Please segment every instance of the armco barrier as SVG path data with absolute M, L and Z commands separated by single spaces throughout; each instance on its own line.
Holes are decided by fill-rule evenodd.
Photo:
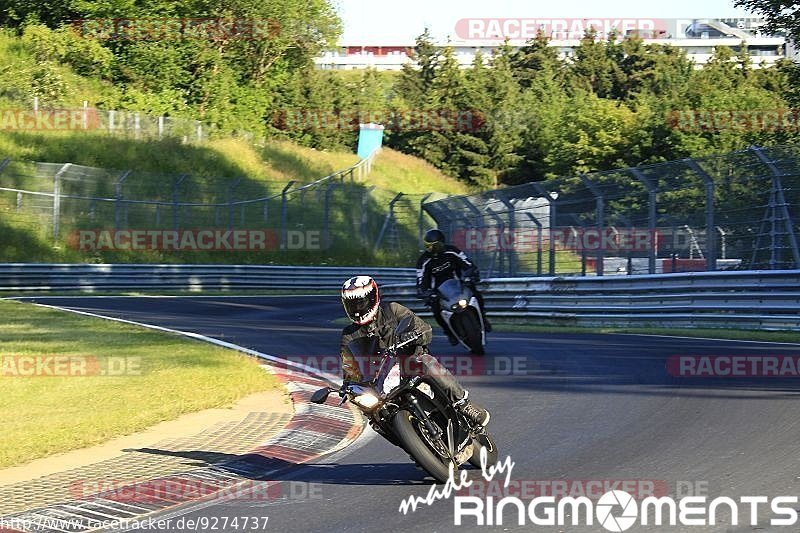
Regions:
M 490 317 L 510 318 L 537 324 L 563 324 L 595 326 L 712 327 L 752 329 L 800 330 L 800 270 L 771 270 L 767 271 L 727 271 L 625 276 L 577 277 L 493 278 L 481 283 Z M 0 264 L 0 293 L 11 295 L 18 292 L 188 291 L 269 289 L 337 291 L 344 279 L 357 274 L 374 276 L 381 286 L 383 296 L 402 303 L 419 312 L 428 311 L 415 296 L 414 270 L 406 268 L 228 265 L 76 264 Z
M 88 292 L 117 291 L 178 291 L 275 289 L 296 290 L 338 290 L 345 279 L 355 275 L 371 275 L 381 284 L 414 282 L 414 270 L 405 268 L 277 266 L 245 265 L 91 264 L 13 264 L 0 264 L 0 293 L 81 291 Z
M 496 278 L 481 283 L 489 316 L 511 318 L 534 324 L 557 324 L 591 326 L 697 327 L 751 329 L 800 330 L 800 270 L 777 270 L 773 271 L 739 271 L 705 272 L 632 276 L 580 277 Z M 400 302 L 420 312 L 426 309 L 415 296 L 413 283 L 383 286 L 383 296 Z

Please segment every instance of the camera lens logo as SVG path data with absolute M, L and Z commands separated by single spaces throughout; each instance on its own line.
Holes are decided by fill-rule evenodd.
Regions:
M 638 510 L 635 501 L 631 495 L 625 491 L 615 490 L 604 493 L 595 506 L 597 519 L 606 530 L 614 532 L 623 532 L 630 528 L 636 521 L 638 517 Z M 621 507 L 622 513 L 615 516 L 612 512 L 615 507 Z

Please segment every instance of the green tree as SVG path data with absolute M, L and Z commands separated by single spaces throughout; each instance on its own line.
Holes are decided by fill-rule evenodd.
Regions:
M 539 75 L 551 76 L 562 73 L 564 63 L 559 59 L 557 49 L 549 45 L 550 40 L 540 29 L 535 38 L 531 39 L 512 56 L 510 63 L 515 76 L 523 89 L 529 87 L 534 79 Z
M 789 38 L 796 42 L 800 41 L 800 16 L 797 15 L 800 8 L 800 3 L 786 0 L 734 0 L 735 7 L 742 7 L 751 12 L 766 19 L 767 23 L 764 27 L 764 31 L 772 33 L 777 33 L 786 32 Z
M 576 92 L 569 100 L 552 137 L 552 144 L 543 161 L 547 166 L 547 177 L 569 176 L 581 173 L 626 166 L 637 157 L 634 139 L 637 126 L 637 114 L 625 104 L 621 104 L 602 98 L 591 92 Z
M 620 65 L 621 52 L 620 45 L 616 43 L 616 35 L 613 31 L 609 36 L 607 41 L 598 40 L 596 30 L 592 27 L 587 29 L 578 47 L 575 48 L 573 60 L 569 67 L 569 86 L 578 90 L 590 91 L 601 97 L 613 97 L 619 95 L 619 88 L 624 82 L 624 73 Z

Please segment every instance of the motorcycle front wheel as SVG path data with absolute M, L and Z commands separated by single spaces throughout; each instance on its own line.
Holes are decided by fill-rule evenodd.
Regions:
M 424 470 L 440 483 L 445 483 L 449 477 L 449 461 L 443 458 L 434 448 L 437 444 L 433 442 L 422 422 L 408 410 L 399 410 L 392 421 L 395 432 L 403 447 Z M 439 438 L 438 445 L 442 447 L 446 445 Z M 454 477 L 458 469 L 454 468 Z
M 477 468 L 481 468 L 480 453 L 481 448 L 485 448 L 487 453 L 486 467 L 488 468 L 496 465 L 499 459 L 499 454 L 496 443 L 491 435 L 488 432 L 477 435 L 477 437 L 473 439 L 473 453 L 468 462 Z
M 471 350 L 474 355 L 485 355 L 485 350 L 482 341 L 482 330 L 479 318 L 473 308 L 469 308 L 456 315 L 453 316 L 452 320 L 457 320 L 458 324 L 457 328 L 461 330 L 460 336 Z

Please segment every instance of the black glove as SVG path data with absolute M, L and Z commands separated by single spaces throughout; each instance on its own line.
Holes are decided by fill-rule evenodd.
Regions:
M 478 269 L 471 269 L 463 273 L 462 279 L 463 283 L 474 288 L 476 284 L 480 281 L 480 277 Z
M 435 298 L 435 291 L 429 290 L 427 291 L 421 291 L 417 293 L 418 298 L 422 299 L 426 306 L 430 306 Z
M 406 332 L 399 335 L 399 342 L 402 343 L 414 338 L 418 336 L 418 334 L 415 330 L 410 332 Z

